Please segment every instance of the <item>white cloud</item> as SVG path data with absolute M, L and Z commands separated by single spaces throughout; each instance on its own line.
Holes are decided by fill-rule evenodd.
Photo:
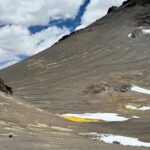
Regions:
M 55 26 L 51 27 L 50 27 L 47 29 L 33 35 L 32 36 L 33 41 L 36 43 L 36 48 L 35 53 L 37 53 L 44 49 L 45 49 L 51 46 L 55 43 L 62 37 L 65 35 L 70 33 L 69 29 L 65 28 L 66 27 L 62 28 L 59 28 Z
M 26 26 L 37 25 L 44 25 L 48 24 L 49 20 L 52 19 L 62 19 L 73 18 L 77 15 L 79 8 L 84 1 L 85 0 L 0 0 L 0 23 L 7 24 L 22 25 Z
M 17 57 L 9 52 L 6 51 L 0 48 L 0 69 L 1 69 L 15 63 L 21 60 L 20 59 L 20 58 Z
M 78 30 L 84 28 L 90 24 L 94 22 L 98 19 L 101 18 L 106 15 L 109 8 L 114 5 L 115 6 L 120 6 L 124 0 L 103 0 L 105 1 L 101 0 L 91 0 L 88 6 L 87 7 L 85 12 L 83 16 L 81 21 L 81 25 L 76 28 L 76 30 Z
M 84 0 L 0 0 L 0 25 L 4 25 L 6 26 L 0 28 L 0 68 L 2 68 L 14 63 L 15 63 L 21 60 L 20 59 L 19 55 L 25 55 L 29 56 L 37 53 L 49 47 L 59 40 L 63 35 L 69 34 L 69 29 L 65 28 L 59 28 L 55 26 L 50 27 L 35 34 L 31 35 L 29 30 L 28 29 L 29 26 L 40 25 L 48 25 L 48 24 L 50 20 L 59 19 L 65 20 L 66 19 L 72 19 L 76 16 L 81 5 L 83 4 Z
M 2 28 L 0 28 L 0 68 L 2 68 L 20 61 L 19 55 L 25 55 L 30 56 L 39 52 L 49 47 L 59 40 L 61 37 L 67 34 L 69 34 L 70 31 L 66 28 L 59 28 L 55 26 L 51 27 L 48 28 L 42 31 L 35 34 L 31 35 L 29 31 L 26 27 L 20 26 L 16 26 L 12 25 L 14 26 L 6 26 Z

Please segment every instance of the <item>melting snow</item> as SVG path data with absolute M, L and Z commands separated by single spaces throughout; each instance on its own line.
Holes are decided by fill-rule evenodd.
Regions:
M 144 29 L 143 32 L 145 34 L 150 34 L 150 29 Z
M 143 142 L 138 140 L 138 138 L 134 138 L 122 136 L 116 135 L 106 134 L 91 133 L 87 135 L 93 136 L 92 137 L 92 139 L 94 139 L 105 142 L 106 143 L 115 143 L 127 146 L 137 146 L 150 147 L 150 143 Z
M 150 110 L 150 106 L 137 106 L 127 105 L 126 108 L 134 110 L 138 110 L 143 111 Z
M 150 90 L 145 89 L 137 86 L 133 86 L 131 87 L 131 91 L 132 91 L 145 94 L 150 94 Z
M 101 120 L 108 121 L 125 121 L 129 119 L 130 118 L 125 118 L 125 117 L 118 115 L 120 114 L 112 113 L 86 113 L 82 114 L 63 114 L 63 116 L 70 117 L 82 118 L 87 119 Z
M 132 37 L 132 33 L 131 32 L 128 36 L 130 39 Z
M 140 27 L 136 29 L 131 33 L 127 35 L 129 36 L 127 37 L 131 38 L 135 38 L 135 37 L 140 35 L 141 34 L 147 35 L 150 34 L 150 29 L 147 29 L 143 27 Z

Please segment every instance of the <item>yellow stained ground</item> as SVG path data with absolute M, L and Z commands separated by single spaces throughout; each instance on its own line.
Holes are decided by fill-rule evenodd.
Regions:
M 96 122 L 101 122 L 105 120 L 97 119 L 93 119 L 81 118 L 72 116 L 58 115 L 61 117 L 74 122 L 78 122 L 82 123 L 83 121 L 83 123 Z

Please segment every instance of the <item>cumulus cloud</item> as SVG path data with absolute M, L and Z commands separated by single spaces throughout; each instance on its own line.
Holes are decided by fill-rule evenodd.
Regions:
M 73 18 L 77 15 L 79 8 L 84 1 L 85 0 L 0 0 L 0 23 L 3 24 L 7 24 L 22 25 L 26 26 L 41 25 L 46 25 L 48 24 L 50 20 L 59 19 L 64 19 Z
M 76 30 L 78 30 L 84 28 L 94 22 L 98 19 L 101 18 L 106 15 L 109 8 L 114 5 L 115 6 L 120 6 L 124 0 L 103 0 L 105 1 L 101 0 L 91 0 L 88 6 L 87 7 L 85 12 L 81 20 L 81 25 L 76 28 Z
M 0 69 L 1 69 L 10 65 L 18 62 L 19 60 L 20 62 L 20 58 L 17 57 L 9 52 L 6 51 L 0 48 Z
M 12 0 L 0 0 L 0 26 L 5 25 L 0 28 L 0 69 L 15 63 L 21 60 L 20 56 L 30 56 L 39 52 L 49 47 L 59 40 L 63 36 L 70 33 L 69 29 L 65 28 L 66 27 L 61 28 L 54 26 L 49 27 L 35 34 L 31 34 L 28 27 L 36 25 L 40 26 L 41 25 L 48 25 L 50 21 L 57 19 L 62 19 L 62 20 L 75 18 L 78 12 L 80 7 L 84 2 L 84 0 Z
M 0 28 L 0 64 L 1 68 L 2 68 L 11 64 L 13 64 L 21 60 L 20 55 L 23 55 L 30 56 L 39 52 L 49 47 L 55 43 L 63 36 L 67 34 L 69 34 L 70 31 L 66 28 L 59 28 L 55 26 L 51 27 L 50 27 L 35 34 L 30 34 L 28 28 L 21 26 L 14 26 L 16 25 L 8 26 L 10 25 Z

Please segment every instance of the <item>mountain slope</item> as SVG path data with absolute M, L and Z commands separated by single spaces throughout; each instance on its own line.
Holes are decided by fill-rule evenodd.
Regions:
M 0 95 L 1 116 L 0 120 L 9 122 L 11 121 L 20 127 L 25 128 L 18 133 L 18 137 L 16 141 L 19 146 L 23 141 L 27 144 L 31 138 L 31 149 L 109 149 L 135 149 L 134 147 L 125 147 L 114 141 L 112 145 L 87 139 L 87 133 L 98 133 L 121 135 L 137 138 L 141 141 L 150 142 L 150 137 L 149 135 L 150 111 L 146 110 L 141 111 L 142 108 L 149 108 L 150 104 L 150 94 L 137 93 L 137 85 L 144 88 L 149 92 L 150 86 L 150 36 L 149 32 L 150 26 L 150 0 L 129 0 L 120 7 L 111 12 L 103 18 L 97 21 L 88 27 L 62 39 L 52 47 L 40 53 L 21 62 L 0 71 L 0 76 L 7 84 L 13 88 L 14 95 L 22 99 L 5 97 Z M 121 122 L 113 121 L 108 121 L 101 119 L 97 122 L 83 123 L 81 118 L 77 118 L 77 122 L 72 122 L 55 114 L 73 113 L 77 114 L 82 113 L 95 113 L 93 112 L 110 113 L 116 113 L 129 119 Z M 49 125 L 47 129 L 33 130 L 37 136 L 33 135 L 29 138 L 28 132 L 31 131 L 26 127 L 30 124 L 40 123 Z M 62 132 L 62 128 L 70 129 L 71 133 Z M 1 136 L 0 141 L 8 142 Z M 142 150 L 147 148 L 141 147 L 136 149 Z M 17 149 L 11 146 L 6 149 Z M 2 105 L 6 103 L 10 104 L 4 107 Z M 22 102 L 23 106 L 20 106 L 20 101 Z M 5 125 L 0 122 L 0 126 Z M 11 128 L 15 127 L 11 123 Z M 39 143 L 44 143 L 44 145 L 39 145 Z M 57 129 L 57 132 L 51 129 Z M 4 128 L 1 132 L 5 132 Z M 5 145 L 2 145 L 6 150 Z M 20 115 L 25 117 L 18 117 Z
M 80 93 L 86 86 L 87 81 L 92 80 L 92 82 L 97 82 L 100 78 L 104 78 L 112 74 L 120 74 L 130 76 L 134 79 L 130 82 L 139 82 L 139 77 L 141 81 L 149 77 L 150 69 L 149 70 L 150 62 L 150 45 L 149 41 L 150 37 L 149 35 L 139 35 L 135 38 L 129 38 L 128 35 L 136 30 L 137 27 L 142 26 L 147 28 L 149 25 L 150 8 L 149 1 L 145 1 L 141 4 L 142 1 L 136 1 L 138 4 L 129 7 L 129 5 L 134 0 L 124 5 L 95 23 L 85 29 L 79 31 L 56 44 L 52 47 L 18 64 L 12 66 L 0 71 L 0 76 L 6 80 L 14 89 L 16 95 L 41 107 L 49 107 L 52 111 L 54 106 L 56 110 L 60 110 L 60 102 L 66 102 L 66 108 L 70 107 L 80 99 L 78 92 Z M 150 86 L 150 84 L 146 82 L 146 86 Z M 67 100 L 71 98 L 75 100 Z

